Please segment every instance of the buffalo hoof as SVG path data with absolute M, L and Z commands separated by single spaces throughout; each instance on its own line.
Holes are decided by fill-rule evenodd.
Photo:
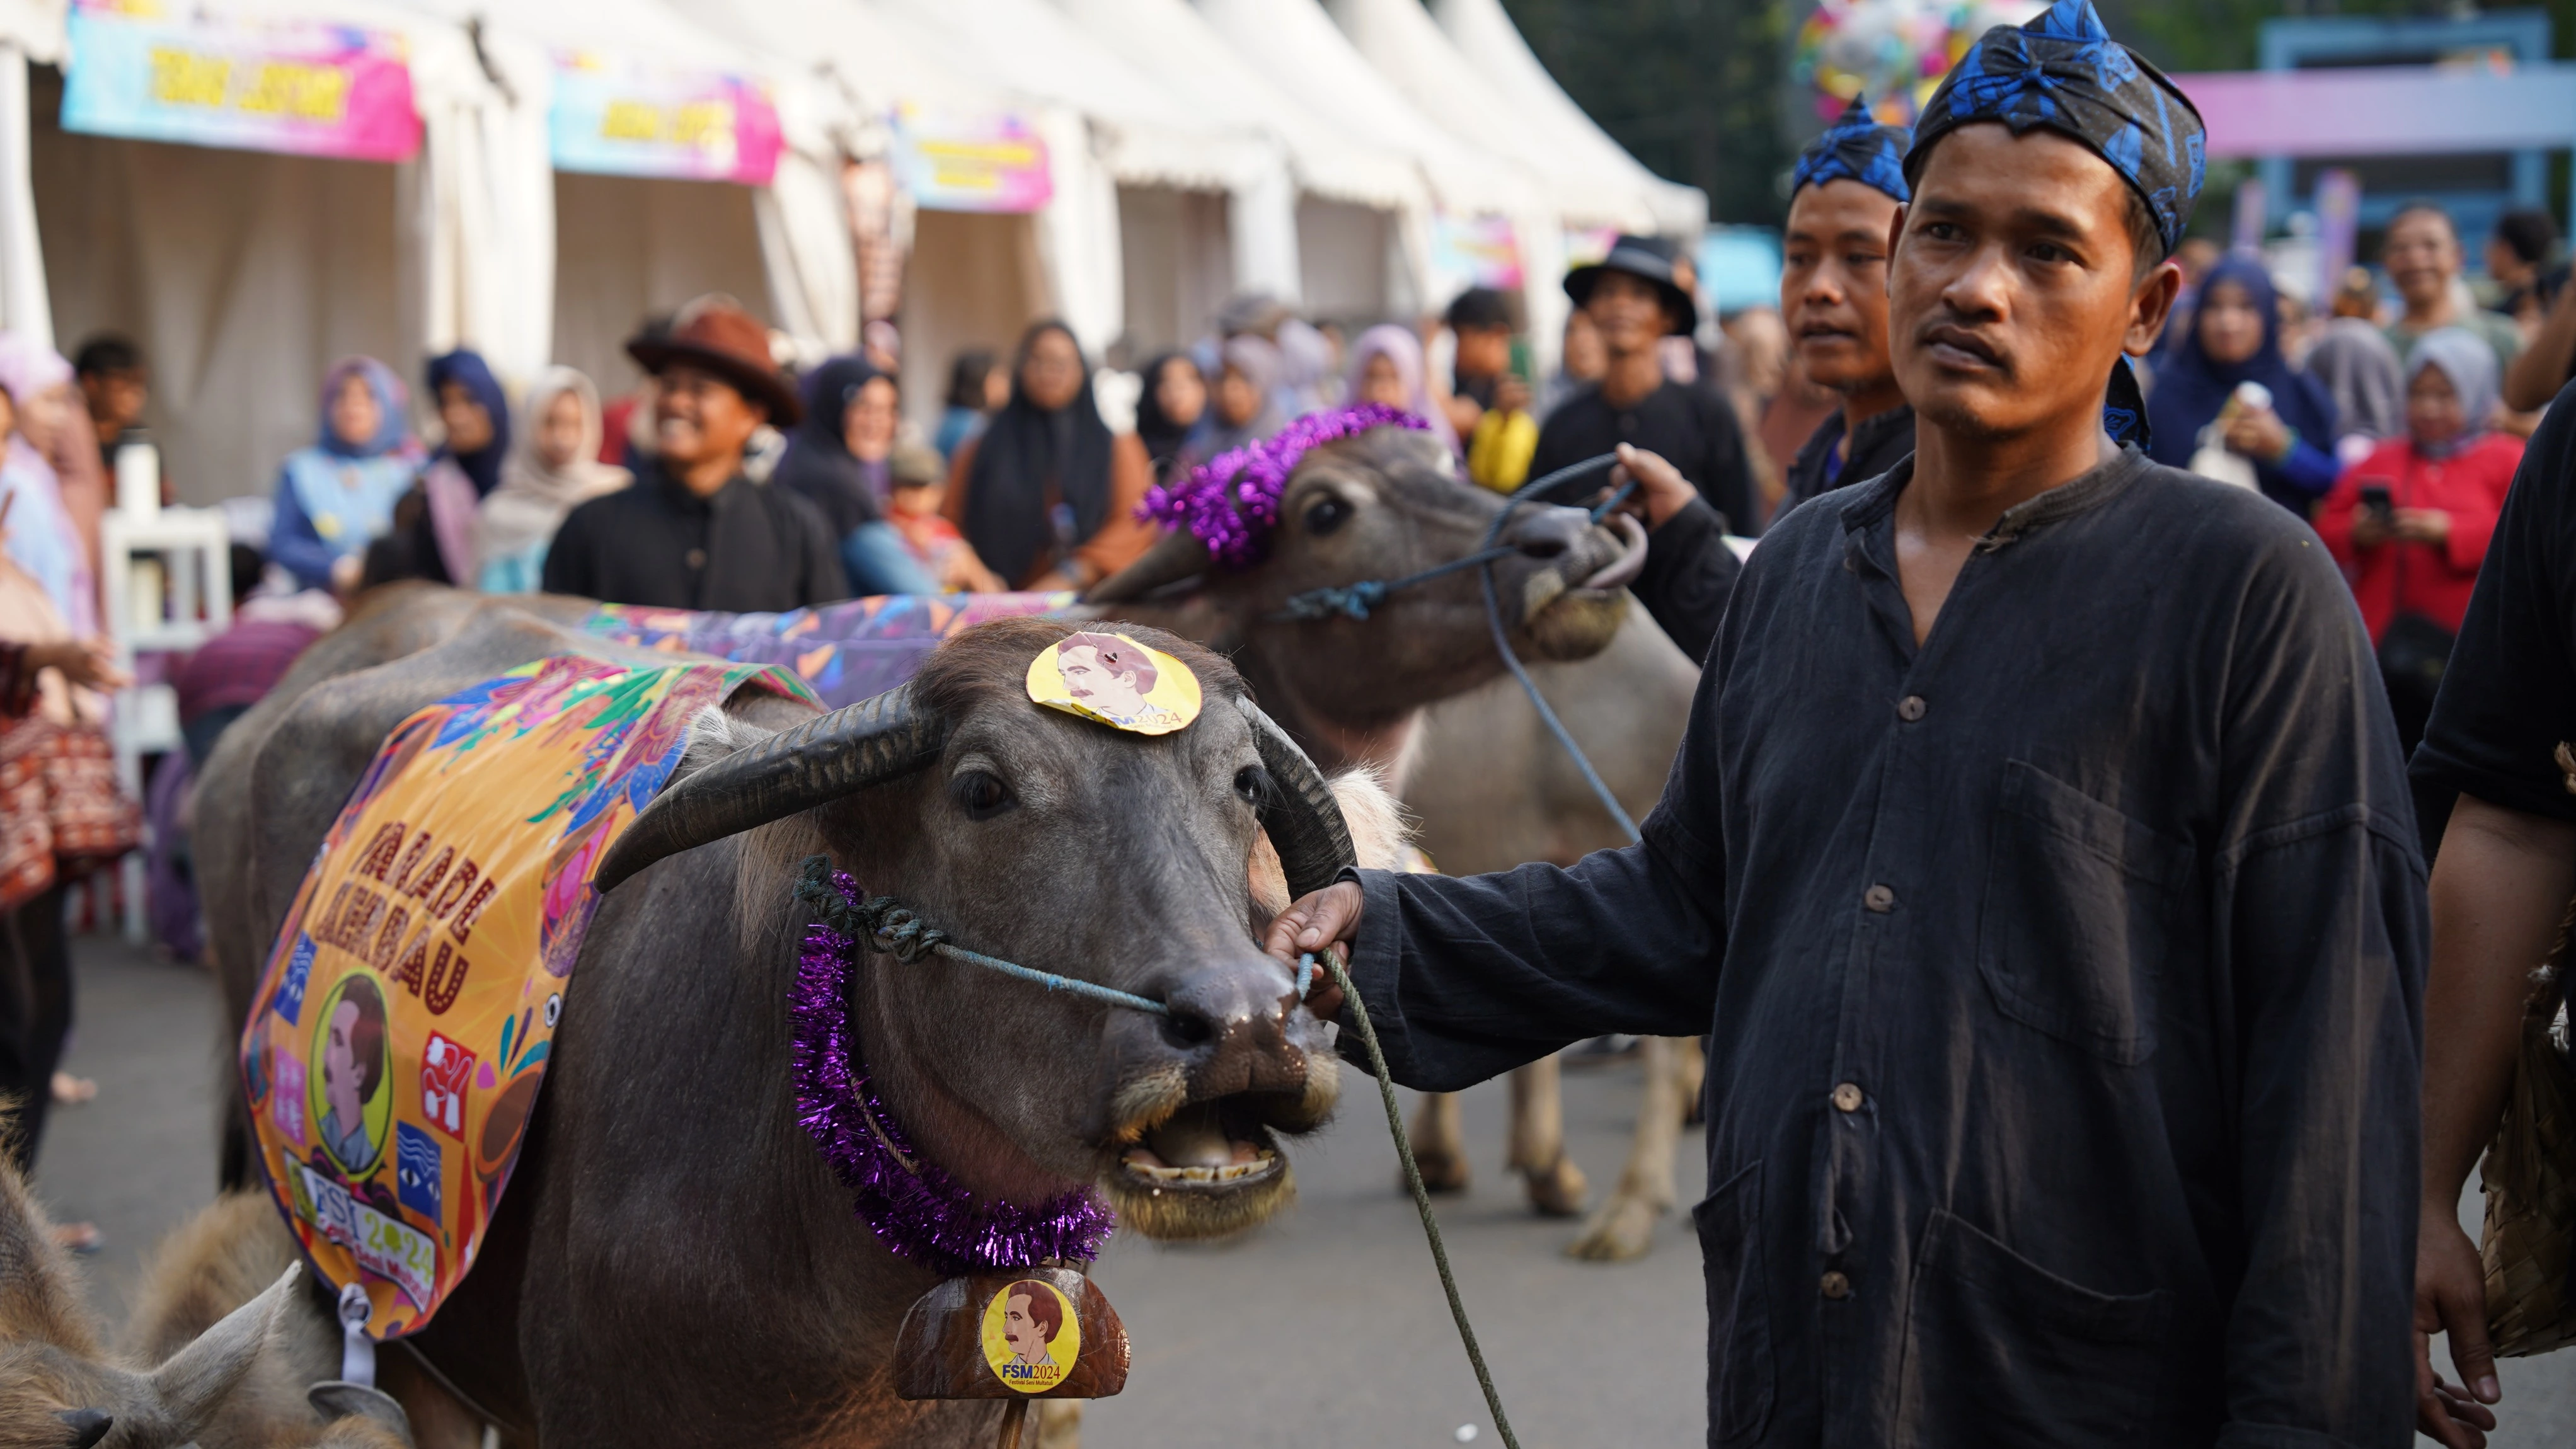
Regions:
M 1566 1157 L 1559 1156 L 1549 1168 L 1524 1172 L 1525 1186 L 1533 1211 L 1544 1217 L 1571 1218 L 1581 1214 L 1588 1191 L 1588 1182 L 1581 1170 Z
M 1627 1261 L 1642 1257 L 1651 1249 L 1654 1226 L 1662 1210 L 1638 1197 L 1621 1195 L 1612 1197 L 1587 1222 L 1582 1232 L 1566 1249 L 1568 1255 L 1581 1260 L 1606 1262 Z
M 1437 1194 L 1462 1194 L 1469 1190 L 1471 1175 L 1465 1156 L 1442 1146 L 1416 1146 L 1415 1164 L 1428 1191 Z M 1399 1177 L 1399 1188 L 1410 1192 L 1409 1186 Z

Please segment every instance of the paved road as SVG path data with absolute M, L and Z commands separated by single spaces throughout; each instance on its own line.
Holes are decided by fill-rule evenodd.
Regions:
M 1395 1190 L 1392 1153 L 1373 1095 L 1349 1098 L 1339 1126 L 1294 1153 L 1302 1201 L 1280 1221 L 1229 1244 L 1175 1248 L 1122 1237 L 1104 1257 L 1097 1276 L 1131 1329 L 1136 1359 L 1126 1394 L 1091 1405 L 1085 1436 L 1090 1449 L 1263 1449 L 1335 1444 L 1434 1449 L 1473 1423 L 1481 1446 L 1498 1445 L 1457 1345 L 1409 1200 Z M 1601 1445 L 1685 1447 L 1700 1442 L 1703 1323 L 1696 1251 L 1680 1218 L 1667 1219 L 1647 1260 L 1613 1267 L 1573 1262 L 1559 1253 L 1571 1227 L 1530 1217 L 1502 1172 L 1504 1091 L 1492 1084 L 1469 1094 L 1464 1112 L 1479 1183 L 1468 1197 L 1442 1201 L 1443 1227 L 1507 1408 L 1527 1449 Z M 209 1198 L 214 1174 L 215 993 L 202 975 L 93 938 L 79 943 L 80 1019 L 70 1067 L 101 1082 L 98 1102 L 58 1113 L 39 1161 L 38 1191 L 58 1216 L 99 1222 L 110 1244 L 93 1264 L 92 1296 L 104 1314 L 120 1315 L 150 1244 Z M 2506 1425 L 2497 1449 L 2557 1449 L 2576 1442 L 2576 1352 L 2505 1365 Z M 1577 1160 L 1598 1186 L 1616 1178 L 1637 1088 L 1633 1067 L 1567 1072 L 1568 1134 Z M 1695 1131 L 1681 1146 L 1683 1201 L 1697 1197 L 1702 1177 Z

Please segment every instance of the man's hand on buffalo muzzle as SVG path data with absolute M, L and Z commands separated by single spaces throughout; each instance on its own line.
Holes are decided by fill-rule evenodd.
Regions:
M 1298 899 L 1273 920 L 1265 936 L 1264 950 L 1294 971 L 1301 953 L 1323 951 L 1329 945 L 1340 944 L 1346 948 L 1354 941 L 1364 907 L 1364 896 L 1358 885 L 1344 880 Z M 1305 1001 L 1313 1015 L 1322 1020 L 1334 1020 L 1342 1006 L 1342 992 L 1320 964 Z

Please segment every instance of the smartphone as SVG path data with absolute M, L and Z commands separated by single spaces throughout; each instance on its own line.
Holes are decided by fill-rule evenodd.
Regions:
M 2393 493 L 2391 481 L 2386 480 L 2364 480 L 2359 489 L 2361 507 L 2372 514 L 2384 524 L 2393 522 Z
M 1510 344 L 1508 370 L 1525 383 L 1534 382 L 1534 361 L 1530 345 L 1526 337 L 1514 336 Z

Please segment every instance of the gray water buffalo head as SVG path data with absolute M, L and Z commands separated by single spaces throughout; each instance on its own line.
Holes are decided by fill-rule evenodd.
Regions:
M 1031 702 L 1024 683 L 1032 658 L 1078 627 L 1053 619 L 988 622 L 944 644 L 907 687 L 735 749 L 671 786 L 623 835 L 598 876 L 606 889 L 660 858 L 761 826 L 743 850 L 745 886 L 801 925 L 788 894 L 794 860 L 819 847 L 871 895 L 893 896 L 964 948 L 1168 1003 L 1168 1017 L 1119 1008 L 942 957 L 866 956 L 852 975 L 851 1008 L 860 1047 L 885 1103 L 928 1156 L 973 1190 L 1030 1207 L 1076 1184 L 1104 1183 L 1127 1224 L 1160 1237 L 1200 1237 L 1261 1222 L 1292 1195 L 1290 1170 L 1275 1138 L 1320 1126 L 1336 1098 L 1337 1074 L 1326 1031 L 1297 1001 L 1289 974 L 1255 944 L 1265 919 L 1247 884 L 1258 841 L 1266 833 L 1293 892 L 1320 888 L 1351 860 L 1350 839 L 1330 788 L 1303 754 L 1246 698 L 1242 681 L 1222 656 L 1157 630 L 1123 627 L 1192 670 L 1206 697 L 1195 723 L 1161 737 L 1130 733 Z
M 1211 567 L 1206 548 L 1188 530 L 1174 530 L 1136 563 L 1088 592 L 1084 605 L 1109 617 L 1157 617 L 1166 608 L 1173 627 L 1236 654 L 1275 711 L 1292 700 L 1301 712 L 1333 714 L 1335 700 L 1365 716 L 1393 716 L 1462 692 L 1499 674 L 1477 570 L 1463 570 L 1389 594 L 1362 619 L 1340 612 L 1319 620 L 1278 617 L 1291 599 L 1318 590 L 1400 578 L 1467 556 L 1482 548 L 1505 499 L 1464 479 L 1450 450 L 1430 434 L 1388 426 L 1307 452 L 1288 480 L 1264 561 L 1240 572 Z M 1514 648 L 1526 658 L 1585 659 L 1607 646 L 1625 613 L 1625 586 L 1644 564 L 1644 531 L 1625 518 L 1597 527 L 1576 507 L 1515 504 L 1498 541 L 1516 550 L 1494 566 L 1498 597 Z M 1603 480 L 1593 479 L 1576 490 L 1588 497 Z

